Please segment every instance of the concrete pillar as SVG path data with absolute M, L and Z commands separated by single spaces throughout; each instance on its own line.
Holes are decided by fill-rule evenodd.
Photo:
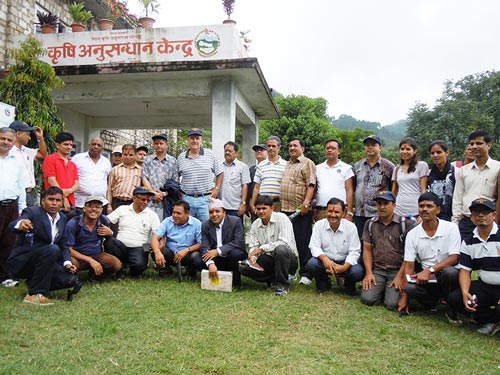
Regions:
M 249 125 L 243 127 L 243 142 L 240 154 L 241 160 L 246 163 L 249 167 L 255 164 L 255 154 L 252 147 L 258 143 L 258 123 L 256 120 L 256 125 Z
M 234 80 L 214 80 L 212 83 L 212 148 L 216 156 L 220 161 L 224 161 L 224 156 L 223 147 L 226 142 L 235 140 L 236 108 L 236 86 Z

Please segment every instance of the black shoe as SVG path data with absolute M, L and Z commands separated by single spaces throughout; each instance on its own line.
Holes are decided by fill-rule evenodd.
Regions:
M 77 294 L 80 291 L 84 284 L 83 282 L 77 282 L 77 283 L 73 288 L 73 289 L 68 290 L 67 295 L 67 301 L 71 301 L 73 300 L 73 296 Z
M 197 277 L 197 272 L 195 268 L 187 268 L 187 274 L 191 281 L 196 281 Z
M 159 273 L 159 278 L 166 278 L 172 275 L 173 273 L 172 269 L 168 266 L 159 270 L 158 275 Z

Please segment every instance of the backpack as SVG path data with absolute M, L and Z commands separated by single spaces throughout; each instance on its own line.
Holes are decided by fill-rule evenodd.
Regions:
M 406 219 L 408 218 L 403 217 L 401 217 L 399 224 L 400 236 L 400 240 L 403 245 L 404 245 L 405 240 L 406 236 Z M 372 226 L 374 222 L 376 217 L 372 217 L 369 221 L 368 227 L 368 231 L 370 236 L 371 239 L 372 237 Z M 409 218 L 412 222 L 414 228 L 416 225 L 416 220 L 412 217 Z M 372 244 L 373 246 L 373 241 Z

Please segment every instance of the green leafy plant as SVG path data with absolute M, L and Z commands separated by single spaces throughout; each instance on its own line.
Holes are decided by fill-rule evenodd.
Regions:
M 54 27 L 55 29 L 59 23 L 59 17 L 56 15 L 49 12 L 48 13 L 37 11 L 37 15 L 39 22 L 38 24 L 43 25 L 49 25 Z
M 158 0 L 139 0 L 144 9 L 145 13 L 145 16 L 148 17 L 152 15 L 154 13 L 158 13 L 158 8 L 160 5 L 159 3 L 158 5 Z
M 58 115 L 58 111 L 53 99 L 52 91 L 63 86 L 64 82 L 57 76 L 53 67 L 46 63 L 39 60 L 46 52 L 42 47 L 41 41 L 31 35 L 17 48 L 8 52 L 14 63 L 9 67 L 9 74 L 0 84 L 0 101 L 16 107 L 17 119 L 24 121 L 32 126 L 36 126 L 44 129 L 44 137 L 50 153 L 55 149 L 54 138 L 57 133 L 65 130 L 63 119 Z M 40 164 L 36 162 L 37 185 L 41 186 L 43 179 Z M 29 147 L 36 147 L 35 143 Z
M 89 10 L 85 9 L 85 5 L 83 2 L 77 3 L 78 2 L 73 2 L 69 7 L 69 12 L 72 18 L 75 23 L 79 23 L 86 24 L 89 20 L 93 18 L 93 14 Z

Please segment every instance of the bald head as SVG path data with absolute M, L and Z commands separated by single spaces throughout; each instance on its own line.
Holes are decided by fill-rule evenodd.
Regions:
M 103 150 L 103 145 L 104 147 L 103 141 L 100 137 L 96 136 L 96 137 L 91 138 L 89 145 L 89 156 L 94 159 L 98 159 L 100 156 Z

